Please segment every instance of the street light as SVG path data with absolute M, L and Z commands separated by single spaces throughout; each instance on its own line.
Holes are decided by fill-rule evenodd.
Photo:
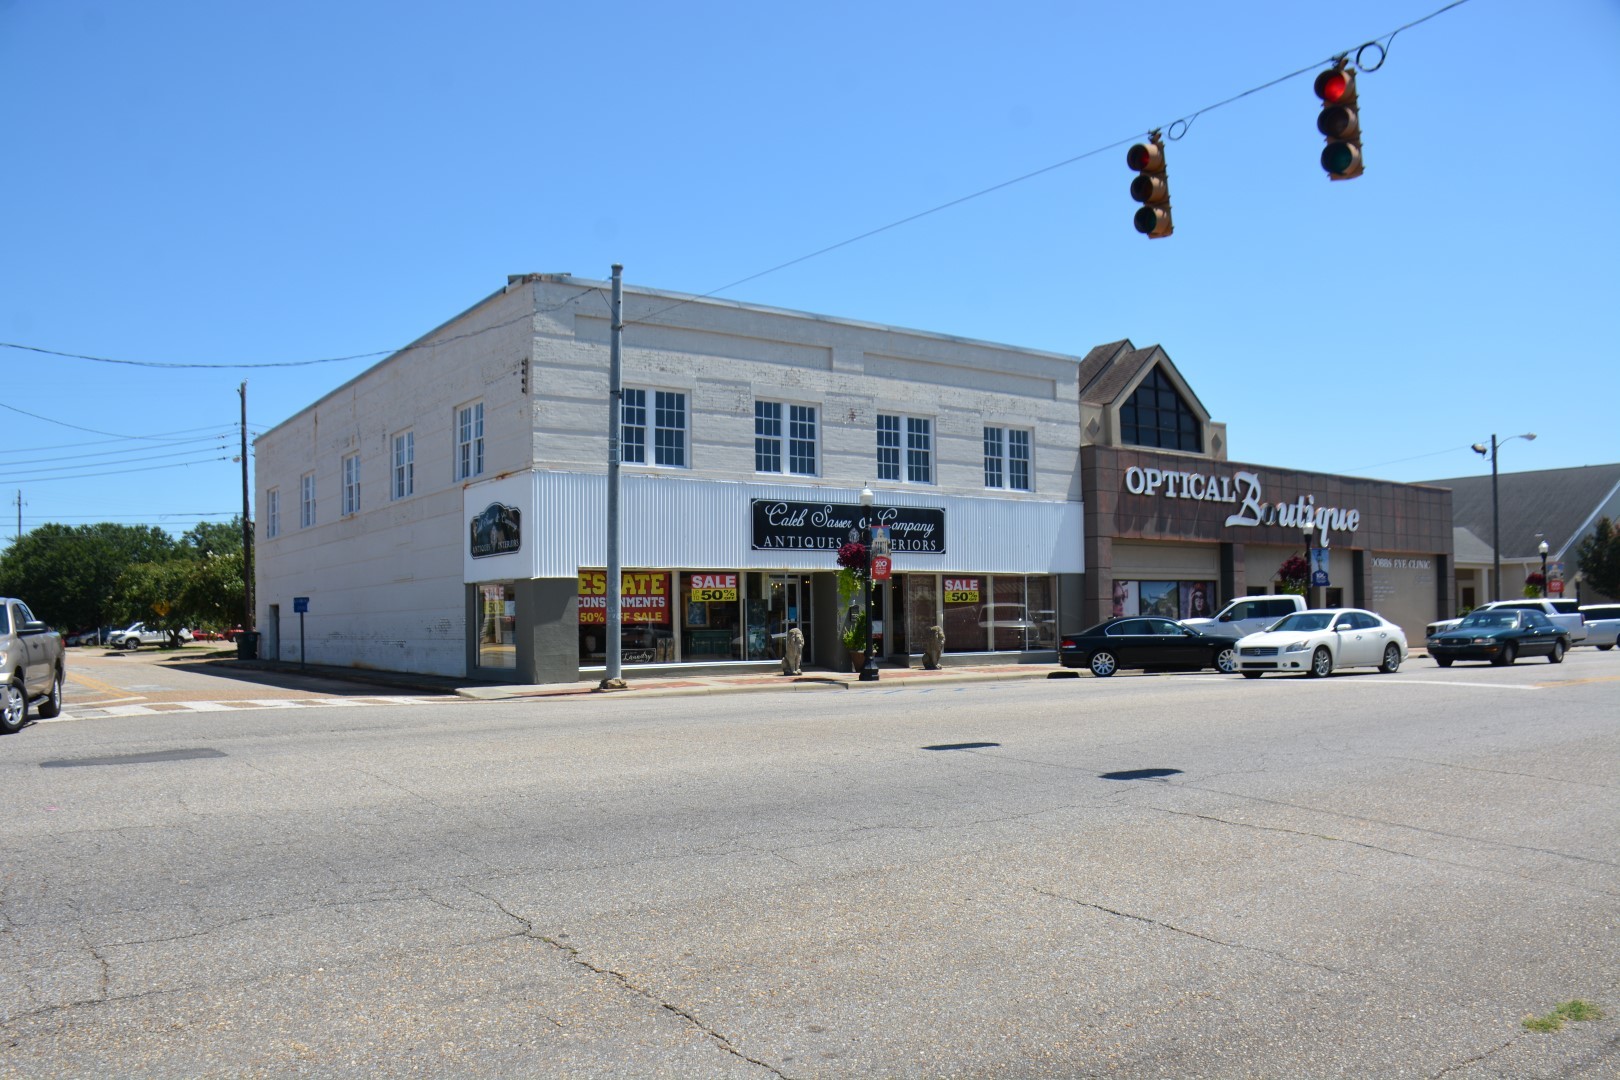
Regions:
M 1311 553 L 1314 522 L 1308 517 L 1302 526 L 1305 550 L 1305 558 L 1307 570 L 1306 583 L 1306 599 L 1307 607 L 1315 607 L 1314 601 L 1314 586 L 1312 582 L 1313 574 L 1311 563 Z
M 1547 571 L 1547 562 L 1549 551 L 1549 546 L 1545 539 L 1542 539 L 1538 546 L 1541 564 L 1541 596 L 1545 598 L 1548 594 Z
M 859 681 L 879 681 L 880 675 L 876 660 L 876 639 L 873 631 L 871 593 L 872 571 L 872 511 L 875 501 L 875 495 L 869 487 L 863 487 L 859 495 L 862 512 L 862 536 L 866 551 L 866 570 L 863 576 L 866 642 L 865 659 L 858 676 Z
M 1498 484 L 1498 452 L 1500 445 L 1515 438 L 1533 441 L 1536 437 L 1536 433 L 1526 433 L 1499 440 L 1493 432 L 1489 448 L 1481 443 L 1472 444 L 1472 449 L 1483 456 L 1488 455 L 1490 459 L 1492 472 L 1493 540 L 1493 552 L 1495 559 L 1495 567 L 1492 591 L 1492 600 L 1500 600 L 1501 563 L 1500 550 L 1500 530 Z

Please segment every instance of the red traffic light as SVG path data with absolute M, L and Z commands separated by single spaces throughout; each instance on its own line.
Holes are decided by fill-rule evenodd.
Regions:
M 1157 132 L 1153 132 L 1150 142 L 1132 145 L 1127 153 L 1127 165 L 1138 173 L 1131 183 L 1130 192 L 1133 199 L 1144 205 L 1134 213 L 1133 222 L 1135 229 L 1151 238 L 1158 238 L 1170 235 L 1173 230 L 1169 201 L 1169 193 L 1163 145 Z
M 1314 91 L 1323 104 L 1317 123 L 1318 130 L 1325 138 L 1327 143 L 1319 160 L 1331 180 L 1346 180 L 1360 176 L 1363 171 L 1361 140 L 1355 74 L 1342 59 L 1335 67 L 1319 73 L 1314 82 Z

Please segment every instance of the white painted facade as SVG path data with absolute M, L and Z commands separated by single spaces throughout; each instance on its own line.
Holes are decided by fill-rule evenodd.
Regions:
M 263 434 L 256 442 L 257 612 L 264 656 L 300 658 L 294 597 L 308 597 L 303 656 L 312 663 L 468 676 L 468 589 L 480 580 L 573 579 L 581 568 L 604 565 L 609 374 L 608 284 L 557 275 L 512 278 L 507 287 Z M 831 571 L 830 552 L 753 550 L 749 536 L 749 500 L 769 497 L 853 504 L 860 487 L 870 484 L 882 505 L 934 507 L 945 511 L 945 554 L 897 554 L 896 572 L 1079 575 L 1083 570 L 1077 358 L 730 302 L 625 287 L 623 382 L 631 389 L 666 390 L 685 395 L 686 466 L 624 465 L 624 567 Z M 817 421 L 814 475 L 755 472 L 755 403 L 760 400 L 814 407 Z M 932 434 L 931 483 L 880 481 L 876 464 L 877 414 L 927 418 Z M 985 425 L 1029 432 L 1032 491 L 986 487 Z M 493 501 L 520 508 L 524 525 L 518 552 L 473 559 L 468 539 L 470 519 Z M 483 406 L 483 470 L 458 478 L 456 412 L 475 402 Z M 343 515 L 343 461 L 359 456 L 359 509 Z M 406 434 L 414 451 L 410 491 L 396 491 L 395 449 Z M 314 476 L 314 521 L 302 524 L 302 477 Z M 271 491 L 279 508 L 276 536 L 265 529 Z

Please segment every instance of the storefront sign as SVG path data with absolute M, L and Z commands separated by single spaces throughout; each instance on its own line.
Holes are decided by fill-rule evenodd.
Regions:
M 860 505 L 798 502 L 778 500 L 751 500 L 752 548 L 756 550 L 823 550 L 834 552 L 867 525 Z M 888 528 L 891 553 L 945 554 L 945 512 L 942 508 L 920 507 L 874 507 L 871 525 Z
M 495 501 L 473 517 L 470 523 L 470 554 L 474 559 L 516 552 L 521 548 L 521 510 Z
M 1301 529 L 1307 522 L 1324 531 L 1330 529 L 1353 532 L 1359 527 L 1360 510 L 1315 505 L 1315 495 L 1304 495 L 1294 502 L 1273 505 L 1261 500 L 1262 489 L 1259 475 L 1241 469 L 1230 476 L 1130 466 L 1125 472 L 1125 488 L 1131 494 L 1162 498 L 1177 498 L 1239 504 L 1241 509 L 1226 518 L 1225 525 L 1246 527 L 1275 526 Z
M 694 573 L 689 576 L 690 600 L 697 602 L 735 602 L 738 598 L 738 575 L 734 573 Z
M 669 584 L 670 576 L 667 572 L 647 571 L 624 571 L 621 577 L 621 623 L 670 624 L 671 609 Z M 606 625 L 606 615 L 607 573 L 600 570 L 581 570 L 579 574 L 579 595 L 578 604 L 580 625 Z
M 946 577 L 943 582 L 945 603 L 978 603 L 980 599 L 980 579 L 976 577 Z

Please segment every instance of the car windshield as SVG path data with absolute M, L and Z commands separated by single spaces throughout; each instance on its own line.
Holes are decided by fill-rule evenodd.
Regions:
M 1300 612 L 1288 616 L 1276 624 L 1271 629 L 1278 632 L 1306 632 L 1326 629 L 1334 617 L 1332 612 Z
M 1459 623 L 1459 627 L 1478 628 L 1490 628 L 1511 627 L 1515 625 L 1517 621 L 1516 615 L 1510 612 L 1476 612 L 1468 615 Z

